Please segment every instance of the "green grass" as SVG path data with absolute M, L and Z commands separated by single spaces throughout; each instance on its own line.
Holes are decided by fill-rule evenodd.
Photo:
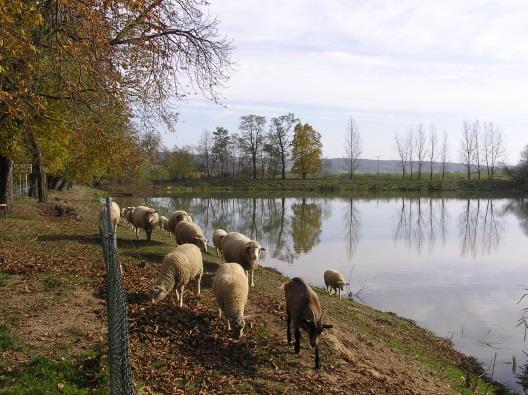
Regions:
M 483 176 L 479 181 L 474 174 L 471 180 L 467 179 L 466 175 L 459 173 L 448 173 L 442 181 L 441 175 L 433 175 L 432 181 L 427 174 L 419 180 L 416 175 L 402 179 L 401 174 L 357 174 L 352 180 L 346 175 L 333 175 L 313 177 L 305 180 L 290 177 L 285 180 L 277 179 L 225 179 L 221 178 L 190 180 L 182 180 L 175 182 L 166 181 L 156 184 L 155 188 L 165 189 L 167 193 L 195 194 L 198 192 L 202 194 L 241 192 L 251 193 L 264 191 L 278 193 L 290 192 L 314 193 L 321 194 L 332 193 L 337 194 L 341 193 L 362 195 L 367 194 L 399 194 L 404 193 L 431 194 L 443 192 L 452 193 L 490 193 L 517 193 L 522 192 L 509 177 L 498 175 L 492 180 L 487 180 Z
M 4 272 L 0 272 L 0 286 L 6 286 L 9 280 L 10 276 L 9 274 Z
M 108 371 L 99 351 L 85 354 L 80 360 L 76 361 L 67 359 L 55 360 L 41 356 L 35 358 L 20 371 L 9 372 L 0 385 L 0 394 L 53 394 L 57 393 L 72 394 L 106 394 L 109 380 Z
M 21 349 L 21 344 L 18 338 L 12 334 L 12 325 L 16 320 L 16 316 L 9 316 L 3 320 L 0 324 L 0 351 L 11 350 L 17 350 Z

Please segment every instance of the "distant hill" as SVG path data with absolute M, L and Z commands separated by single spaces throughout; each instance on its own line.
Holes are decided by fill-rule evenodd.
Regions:
M 332 173 L 344 173 L 348 172 L 349 166 L 348 158 L 331 158 L 326 160 L 328 165 L 328 170 Z M 356 172 L 361 173 L 378 173 L 378 161 L 375 159 L 359 159 L 359 163 Z M 379 160 L 379 173 L 397 173 L 401 172 L 400 162 L 396 160 Z M 460 163 L 447 163 L 446 172 L 465 172 L 466 170 L 464 165 Z M 437 162 L 434 162 L 434 172 L 436 173 L 441 172 L 441 163 Z M 423 171 L 427 173 L 429 172 L 429 162 L 426 162 Z M 418 168 L 417 162 L 413 162 L 413 172 Z

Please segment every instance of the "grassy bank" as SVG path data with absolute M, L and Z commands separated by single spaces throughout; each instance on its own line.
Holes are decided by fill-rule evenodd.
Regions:
M 512 195 L 527 194 L 526 190 L 517 186 L 508 176 L 498 175 L 492 180 L 485 179 L 484 175 L 479 181 L 474 175 L 470 181 L 464 174 L 450 173 L 442 180 L 441 175 L 434 175 L 431 181 L 429 175 L 423 176 L 420 181 L 417 177 L 401 179 L 401 174 L 357 174 L 351 180 L 348 176 L 332 175 L 321 177 L 312 177 L 305 180 L 290 177 L 285 180 L 277 179 L 259 179 L 255 180 L 236 178 L 195 179 L 172 181 L 157 181 L 147 186 L 152 194 L 160 195 L 173 193 L 184 194 L 203 194 L 242 193 L 307 194 L 323 194 L 328 193 L 345 195 L 356 195 L 360 196 L 378 194 L 390 195 L 409 194 L 422 195 L 426 194 L 471 195 Z M 104 188 L 114 193 L 122 191 L 145 191 L 145 185 L 134 187 L 130 185 L 105 185 Z
M 154 232 L 153 241 L 136 240 L 132 230 L 121 224 L 118 230 L 118 243 L 129 304 L 130 346 L 136 384 L 142 393 L 370 393 L 383 394 L 426 393 L 444 394 L 459 393 L 494 393 L 502 391 L 497 385 L 485 382 L 481 368 L 471 359 L 454 350 L 449 340 L 437 337 L 408 320 L 387 312 L 381 312 L 349 300 L 340 300 L 317 289 L 327 319 L 335 328 L 323 333 L 321 353 L 323 367 L 320 373 L 313 370 L 313 355 L 304 336 L 301 353 L 297 356 L 286 343 L 283 296 L 279 286 L 288 279 L 271 269 L 259 268 L 255 277 L 256 287 L 250 291 L 247 313 L 252 326 L 247 328 L 241 341 L 227 337 L 224 323 L 219 320 L 210 287 L 214 273 L 221 260 L 213 253 L 204 253 L 205 271 L 201 296 L 194 295 L 194 285 L 186 293 L 183 308 L 178 308 L 174 293 L 155 306 L 148 303 L 146 296 L 150 283 L 157 275 L 162 257 L 174 247 L 174 241 L 158 230 Z M 108 385 L 105 344 L 104 274 L 97 230 L 98 193 L 85 187 L 53 195 L 49 204 L 39 205 L 30 200 L 18 200 L 8 222 L 0 221 L 0 316 L 0 393 L 80 393 L 105 392 Z M 52 208 L 59 200 L 76 210 L 75 214 L 57 218 Z

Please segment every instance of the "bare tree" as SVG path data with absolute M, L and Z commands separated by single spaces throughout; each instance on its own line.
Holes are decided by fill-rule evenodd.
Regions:
M 241 132 L 240 141 L 242 147 L 247 154 L 251 156 L 252 164 L 252 175 L 253 179 L 257 179 L 257 159 L 260 155 L 263 143 L 263 136 L 266 120 L 264 116 L 251 115 L 241 116 L 241 122 L 239 128 Z
M 347 128 L 347 131 L 345 137 L 345 148 L 347 157 L 349 164 L 350 179 L 352 179 L 355 171 L 357 168 L 359 160 L 362 150 L 362 142 L 361 138 L 357 124 L 354 119 L 350 117 Z
M 417 128 L 415 141 L 418 163 L 418 178 L 420 181 L 422 172 L 427 154 L 427 138 L 424 125 L 420 123 Z
M 413 168 L 414 146 L 414 131 L 412 127 L 410 127 L 407 132 L 406 141 L 406 145 L 407 157 L 409 162 L 410 172 L 410 176 L 412 179 L 413 173 Z
M 499 162 L 503 160 L 505 152 L 504 144 L 502 134 L 498 126 L 491 122 L 487 123 L 484 123 L 484 146 L 483 148 L 484 158 L 486 165 L 488 179 L 493 179 L 496 166 Z
M 437 135 L 436 128 L 434 125 L 430 125 L 429 142 L 429 148 L 430 170 L 430 181 L 433 178 L 434 162 L 436 158 L 437 152 L 437 142 L 438 138 Z
M 468 180 L 471 179 L 471 172 L 472 164 L 474 160 L 474 141 L 473 139 L 474 135 L 472 131 L 472 127 L 469 121 L 464 120 L 463 123 L 462 134 L 462 138 L 460 142 L 460 156 L 462 161 L 466 168 Z
M 400 164 L 402 171 L 402 179 L 405 179 L 406 165 L 407 160 L 408 156 L 408 145 L 405 137 L 401 136 L 397 133 L 395 136 L 395 145 L 398 155 L 400 159 Z
M 481 178 L 481 155 L 480 132 L 480 123 L 477 119 L 476 121 L 474 121 L 472 126 L 473 142 L 473 154 L 475 165 L 477 172 L 479 181 Z
M 444 179 L 447 165 L 449 153 L 449 149 L 448 136 L 446 130 L 444 130 L 442 136 L 442 143 L 440 151 L 440 155 L 442 172 L 442 182 Z
M 291 145 L 292 131 L 295 124 L 299 122 L 299 121 L 292 112 L 277 118 L 272 118 L 270 122 L 270 135 L 273 135 L 273 139 L 277 142 L 279 149 L 282 169 L 281 170 L 281 178 L 286 179 L 286 161 L 289 155 L 289 150 Z

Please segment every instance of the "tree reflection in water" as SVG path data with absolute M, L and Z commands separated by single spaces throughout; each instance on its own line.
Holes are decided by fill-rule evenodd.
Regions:
M 360 213 L 358 206 L 357 201 L 353 199 L 349 199 L 348 201 L 346 213 L 344 219 L 344 230 L 347 254 L 349 260 L 352 258 L 356 251 L 359 243 L 359 233 L 361 224 Z
M 308 253 L 316 245 L 320 243 L 320 239 L 322 220 L 322 208 L 320 204 L 310 203 L 306 203 L 306 199 L 303 197 L 301 203 L 292 204 L 291 231 L 295 253 Z
M 483 200 L 479 199 L 467 199 L 464 210 L 459 217 L 459 230 L 461 245 L 461 253 L 462 257 L 470 256 L 475 257 L 478 255 L 489 255 L 493 251 L 497 249 L 500 243 L 503 226 L 501 221 L 495 214 L 494 207 L 494 203 L 492 199 Z
M 394 241 L 404 241 L 408 248 L 415 248 L 419 254 L 423 251 L 425 243 L 428 243 L 429 252 L 433 251 L 438 235 L 440 235 L 444 244 L 446 240 L 446 226 L 448 214 L 446 208 L 445 203 L 443 199 L 422 198 L 409 198 L 401 197 L 401 209 L 399 210 L 398 219 L 394 232 Z

